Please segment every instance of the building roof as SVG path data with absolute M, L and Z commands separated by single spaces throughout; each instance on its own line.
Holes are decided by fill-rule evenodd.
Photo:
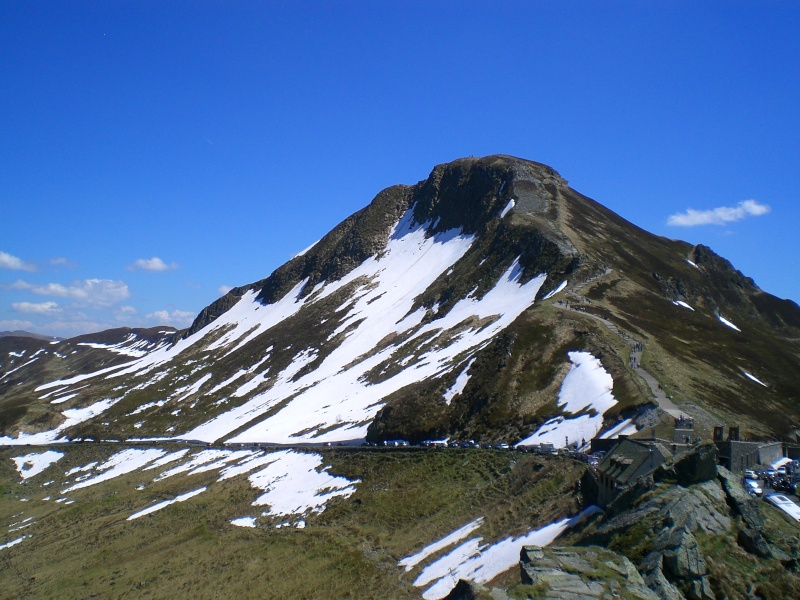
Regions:
M 672 456 L 671 452 L 662 444 L 657 442 L 628 439 L 624 439 L 607 454 L 597 466 L 599 471 L 620 484 L 626 484 L 644 475 L 651 473 L 668 458 Z

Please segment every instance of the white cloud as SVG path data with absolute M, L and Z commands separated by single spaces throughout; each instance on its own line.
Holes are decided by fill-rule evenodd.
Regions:
M 57 283 L 34 284 L 19 280 L 12 284 L 4 287 L 14 289 L 27 290 L 39 295 L 73 299 L 78 305 L 92 307 L 107 308 L 131 296 L 128 287 L 124 282 L 104 279 L 88 279 L 74 282 L 70 285 L 65 285 Z
M 145 318 L 159 325 L 171 325 L 178 328 L 184 328 L 190 326 L 195 317 L 195 313 L 189 311 L 175 310 L 170 311 L 166 310 L 161 310 L 148 314 Z
M 0 330 L 17 330 L 29 328 L 33 326 L 32 322 L 25 320 L 0 320 Z
M 688 227 L 713 224 L 720 225 L 741 220 L 749 216 L 760 216 L 770 212 L 771 208 L 767 205 L 761 204 L 757 200 L 750 199 L 741 202 L 734 207 L 721 207 L 701 211 L 689 209 L 684 213 L 679 213 L 669 216 L 667 225 Z
M 15 270 L 22 270 L 31 272 L 36 270 L 35 265 L 23 261 L 17 257 L 2 251 L 0 251 L 0 268 Z
M 222 284 L 217 290 L 219 295 L 222 296 L 226 295 L 229 291 L 233 289 L 233 287 L 226 285 Z
M 131 315 L 136 314 L 138 313 L 137 309 L 131 306 L 125 305 L 126 306 L 122 306 L 116 311 L 120 314 Z
M 59 267 L 74 268 L 78 266 L 77 263 L 65 257 L 56 257 L 50 259 L 49 264 L 54 267 Z
M 133 263 L 127 267 L 130 270 L 162 271 L 177 269 L 178 265 L 175 263 L 166 264 L 161 258 L 154 257 L 149 259 L 138 259 Z
M 12 303 L 12 307 L 15 311 L 29 314 L 52 315 L 61 312 L 61 310 L 56 302 L 48 301 L 46 302 L 36 303 L 24 302 Z

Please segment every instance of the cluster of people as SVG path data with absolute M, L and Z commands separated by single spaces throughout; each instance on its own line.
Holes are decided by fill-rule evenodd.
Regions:
M 786 474 L 776 473 L 763 473 L 762 478 L 764 483 L 764 487 L 769 487 L 776 491 L 779 491 L 791 494 L 797 494 L 797 485 L 792 476 Z

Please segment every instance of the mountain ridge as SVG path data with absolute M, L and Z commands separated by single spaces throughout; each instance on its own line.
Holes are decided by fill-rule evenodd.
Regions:
M 618 406 L 605 415 L 606 422 L 655 406 L 648 389 L 626 362 L 631 338 L 647 344 L 643 364 L 675 400 L 709 429 L 715 422 L 740 422 L 751 435 L 793 435 L 785 415 L 798 415 L 797 378 L 791 363 L 799 355 L 800 307 L 769 295 L 708 248 L 650 234 L 571 188 L 552 167 L 513 157 L 462 158 L 436 167 L 416 185 L 394 185 L 378 193 L 369 205 L 341 222 L 318 242 L 259 281 L 235 288 L 202 310 L 187 331 L 156 333 L 151 351 L 127 365 L 96 346 L 96 359 L 71 367 L 89 387 L 63 406 L 51 407 L 37 394 L 63 381 L 64 369 L 47 366 L 24 381 L 19 363 L 0 365 L 0 416 L 4 432 L 41 431 L 63 419 L 62 407 L 80 409 L 106 398 L 114 400 L 101 424 L 94 417 L 71 428 L 76 437 L 144 434 L 158 437 L 203 435 L 216 440 L 329 441 L 357 438 L 467 436 L 521 440 L 561 412 L 556 397 L 570 368 L 569 351 L 590 351 L 612 375 Z M 769 412 L 740 397 L 757 385 Z M 152 406 L 141 421 L 130 418 L 140 406 Z M 145 376 L 158 366 L 169 372 L 160 379 Z M 343 396 L 326 401 L 325 384 Z M 93 368 L 120 368 L 90 377 Z M 124 382 L 113 390 L 108 378 Z M 582 309 L 565 311 L 565 301 Z M 283 433 L 271 439 L 272 426 Z

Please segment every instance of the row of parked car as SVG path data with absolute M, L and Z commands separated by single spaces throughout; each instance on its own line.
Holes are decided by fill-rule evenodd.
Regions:
M 511 445 L 505 442 L 501 442 L 492 444 L 488 443 L 479 443 L 473 440 L 424 440 L 418 444 L 418 447 L 431 448 L 464 448 L 479 449 L 512 450 L 523 452 L 528 452 L 550 454 L 554 454 L 558 452 L 552 444 L 520 445 Z M 408 447 L 413 445 L 405 440 L 386 440 L 380 443 L 370 442 L 364 442 L 361 446 L 368 447 Z
M 745 470 L 743 478 L 743 485 L 748 493 L 755 496 L 762 496 L 765 488 L 788 494 L 797 494 L 797 487 L 800 482 L 799 475 L 794 473 L 794 469 L 790 466 L 789 468 L 783 467 L 775 469 Z
M 479 444 L 472 440 L 462 441 L 446 441 L 440 440 L 438 441 L 426 440 L 419 443 L 418 447 L 433 448 L 474 448 L 497 449 L 513 449 L 508 443 L 503 442 L 492 445 L 487 443 Z M 407 440 L 386 440 L 380 443 L 370 442 L 364 442 L 361 446 L 368 447 L 408 447 L 412 445 Z

